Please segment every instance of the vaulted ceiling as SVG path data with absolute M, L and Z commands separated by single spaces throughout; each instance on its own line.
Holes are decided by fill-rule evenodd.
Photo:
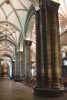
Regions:
M 0 0 L 0 51 L 2 55 L 0 55 L 1 56 L 7 53 L 5 52 L 7 52 L 11 55 L 14 56 L 15 50 L 15 45 L 18 45 L 20 35 L 21 33 L 23 37 L 24 35 L 24 31 L 25 21 L 27 16 L 28 10 L 29 12 L 29 7 L 33 4 L 36 10 L 39 9 L 39 1 L 41 0 Z M 59 18 L 60 26 L 61 34 L 67 27 L 67 2 L 66 2 L 67 0 L 52 0 L 58 2 L 61 4 L 59 10 Z M 28 33 L 30 32 L 29 30 Z M 34 34 L 33 37 L 34 39 Z M 13 55 L 12 54 L 13 52 Z
M 26 18 L 29 8 L 32 4 L 33 3 L 29 0 L 0 0 L 0 53 L 1 51 L 0 56 L 5 54 L 8 53 L 11 55 L 13 53 L 12 57 L 13 56 L 14 56 L 15 49 L 14 46 L 18 45 L 20 34 L 24 35 L 24 27 Z

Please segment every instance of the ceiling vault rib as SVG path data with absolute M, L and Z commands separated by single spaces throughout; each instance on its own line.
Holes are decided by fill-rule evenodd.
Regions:
M 66 14 L 67 14 L 67 10 L 65 2 L 65 0 L 62 2 L 64 2 L 65 10 L 66 10 Z
M 19 0 L 18 0 L 20 4 L 24 7 L 27 12 L 28 10 L 24 4 Z
M 1 48 L 0 47 L 0 52 L 4 50 L 5 48 L 6 50 L 7 51 L 11 51 L 9 52 L 14 53 L 12 50 L 12 49 L 5 47 Z
M 65 17 L 66 15 L 61 6 L 60 7 L 60 8 L 62 12 L 64 15 Z
M 34 6 L 36 6 L 36 4 L 34 0 L 28 0 L 31 1 Z
M 15 9 L 15 11 L 25 11 L 27 10 L 21 9 Z M 13 13 L 15 12 L 13 11 L 11 11 L 8 16 L 8 17 Z
M 15 32 L 15 37 L 17 42 L 17 37 Z
M 6 34 L 12 36 L 15 41 L 15 39 L 12 35 L 12 34 L 8 29 L 8 32 L 11 34 Z M 7 31 L 6 28 L 4 26 L 4 30 L 1 32 Z M 2 25 L 2 27 L 3 27 L 3 26 Z M 1 28 L 1 27 L 0 26 L 0 28 Z
M 7 16 L 5 12 L 1 6 L 1 9 L 3 12 L 5 16 L 5 17 L 7 21 Z
M 5 4 L 5 0 L 1 5 L 0 3 L 0 7 Z
M 65 16 L 60 13 L 59 12 L 59 17 L 62 18 L 66 19 L 65 18 Z
M 4 36 L 0 36 L 0 41 L 5 40 L 6 40 L 16 45 L 16 41 L 11 39 L 7 34 L 7 38 L 3 35 Z M 10 39 L 10 40 L 9 41 L 9 39 Z
M 6 35 L 12 40 L 9 36 L 12 36 L 13 39 L 16 44 L 16 41 L 14 37 L 10 34 Z
M 16 15 L 18 19 L 18 20 L 22 31 L 22 25 L 17 13 L 14 8 L 12 4 L 10 2 L 10 4 Z
M 0 24 L 5 23 L 7 23 L 14 27 L 17 31 L 21 32 L 21 31 L 18 27 L 11 23 L 7 21 L 0 21 Z

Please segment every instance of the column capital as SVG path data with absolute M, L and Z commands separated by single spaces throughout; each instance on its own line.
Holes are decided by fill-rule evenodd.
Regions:
M 50 10 L 57 11 L 59 9 L 59 5 L 61 5 L 57 2 L 49 0 L 47 0 L 47 5 Z
M 40 7 L 44 7 L 47 6 L 45 7 L 49 7 L 47 8 L 54 11 L 56 10 L 57 12 L 57 8 L 58 9 L 60 4 L 57 2 L 50 0 L 39 0 L 39 3 Z M 45 5 L 45 6 L 44 6 L 44 5 Z
M 13 59 L 12 62 L 15 62 Z
M 31 46 L 32 45 L 32 41 L 28 40 L 24 40 L 24 44 L 28 46 Z
M 20 50 L 17 50 L 16 53 L 20 52 Z
M 33 4 L 36 10 L 40 9 L 39 6 L 39 1 L 41 0 L 30 0 Z

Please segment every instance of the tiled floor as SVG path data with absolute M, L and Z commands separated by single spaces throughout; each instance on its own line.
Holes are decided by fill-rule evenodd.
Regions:
M 23 85 L 22 83 L 16 82 L 9 80 L 2 80 L 4 81 L 0 81 L 0 100 L 67 100 L 67 94 L 65 94 L 65 96 L 61 98 L 48 98 L 50 99 L 46 98 L 38 97 L 34 96 L 33 90 L 30 88 Z

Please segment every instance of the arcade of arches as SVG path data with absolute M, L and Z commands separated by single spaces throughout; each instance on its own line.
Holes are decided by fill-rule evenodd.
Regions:
M 33 89 L 34 93 L 36 96 L 53 97 L 60 97 L 64 96 L 64 95 L 67 90 L 67 65 L 67 20 L 67 4 L 66 0 L 0 0 L 0 82 L 4 82 L 3 83 L 7 80 L 9 85 L 9 81 L 8 80 L 12 81 L 16 83 L 18 82 L 22 84 L 20 85 L 24 84 L 28 86 L 34 87 Z M 12 100 L 14 99 L 9 99 Z

